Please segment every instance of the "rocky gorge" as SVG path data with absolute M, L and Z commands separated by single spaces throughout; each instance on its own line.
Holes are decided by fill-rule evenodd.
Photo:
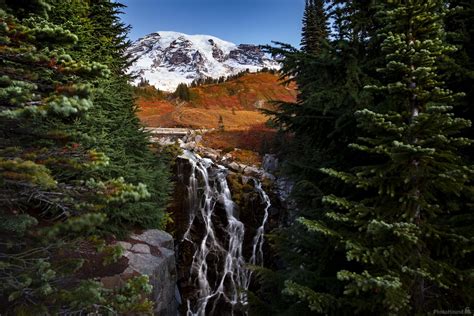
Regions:
M 189 316 L 220 315 L 246 315 L 248 307 L 247 292 L 253 290 L 255 286 L 252 276 L 252 266 L 272 265 L 271 253 L 264 235 L 281 224 L 286 213 L 288 184 L 274 175 L 278 168 L 278 159 L 272 155 L 265 155 L 261 167 L 245 165 L 233 160 L 231 156 L 219 150 L 204 147 L 200 144 L 202 137 L 199 133 L 194 132 L 174 140 L 168 137 L 153 139 L 166 147 L 176 141 L 180 148 L 180 153 L 174 162 L 174 192 L 170 209 L 173 221 L 168 230 L 174 235 L 157 230 L 150 230 L 133 235 L 129 239 L 117 242 L 124 250 L 124 255 L 128 260 L 128 265 L 122 273 L 103 279 L 104 284 L 113 285 L 130 275 L 148 275 L 154 288 L 152 300 L 155 304 L 155 315 L 185 315 Z

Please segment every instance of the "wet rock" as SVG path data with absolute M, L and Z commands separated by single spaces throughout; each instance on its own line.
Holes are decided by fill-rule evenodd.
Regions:
M 270 173 L 274 173 L 278 168 L 279 164 L 278 159 L 275 154 L 265 154 L 263 158 L 262 165 L 263 169 L 268 172 Z
M 242 165 L 239 164 L 235 162 L 232 162 L 227 165 L 228 168 L 235 172 L 242 172 Z
M 266 172 L 265 172 L 261 174 L 261 180 L 264 180 L 274 182 L 276 179 L 276 177 L 270 173 Z
M 183 159 L 178 160 L 178 173 L 175 186 L 177 190 L 184 193 L 176 197 L 180 203 L 174 203 L 173 214 L 177 229 L 178 253 L 179 284 L 184 299 L 187 303 L 181 312 L 186 315 L 187 305 L 194 312 L 200 315 L 241 315 L 238 294 L 235 289 L 243 288 L 247 284 L 243 278 L 248 276 L 243 273 L 245 259 L 240 248 L 245 235 L 245 231 L 243 223 L 239 221 L 239 211 L 234 198 L 231 197 L 231 189 L 228 185 L 227 177 L 235 173 L 221 166 L 210 160 L 202 159 L 194 153 L 184 153 L 181 158 L 188 158 L 187 164 Z M 242 166 L 236 162 L 230 163 L 234 169 L 241 170 Z M 210 295 L 209 301 L 206 306 L 202 305 L 202 298 Z M 228 262 L 228 253 L 233 254 L 232 262 Z M 207 266 L 202 277 L 200 270 L 203 266 Z M 248 238 L 251 243 L 253 238 Z M 180 227 L 186 227 L 183 231 Z
M 208 158 L 214 161 L 218 159 L 218 155 L 214 153 L 209 152 L 205 154 L 204 157 L 207 158 Z
M 195 150 L 197 146 L 196 142 L 192 141 L 184 143 L 183 142 L 182 148 L 188 150 L 193 151 Z
M 220 153 L 218 150 L 210 149 L 212 148 L 203 147 L 199 147 L 199 152 L 201 155 L 203 157 L 211 159 L 213 161 L 217 161 L 219 157 Z M 196 138 L 196 142 L 198 142 L 197 140 Z
M 244 175 L 245 175 L 253 177 L 257 177 L 259 178 L 261 174 L 261 171 L 257 168 L 253 166 L 245 166 L 245 168 L 243 170 Z

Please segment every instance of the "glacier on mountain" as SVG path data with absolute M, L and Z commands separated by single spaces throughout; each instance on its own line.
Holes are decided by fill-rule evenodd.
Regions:
M 255 72 L 263 68 L 280 69 L 279 63 L 266 54 L 257 45 L 243 44 L 237 45 L 209 35 L 189 35 L 177 32 L 161 31 L 152 33 L 134 42 L 128 51 L 135 61 L 129 69 L 129 73 L 136 76 L 133 83 L 137 84 L 142 80 L 146 80 L 158 89 L 165 91 L 173 91 L 181 83 L 189 84 L 196 79 L 214 78 L 225 77 L 247 70 Z

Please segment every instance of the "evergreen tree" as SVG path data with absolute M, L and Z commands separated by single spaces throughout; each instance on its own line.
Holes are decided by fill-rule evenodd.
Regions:
M 344 251 L 347 259 L 352 265 L 337 272 L 337 278 L 345 283 L 344 295 L 333 297 L 326 292 L 314 293 L 295 286 L 294 291 L 299 290 L 316 302 L 332 299 L 351 305 L 356 312 L 383 314 L 388 312 L 401 314 L 430 312 L 436 309 L 448 309 L 453 306 L 469 306 L 473 301 L 471 268 L 473 234 L 472 189 L 469 182 L 474 169 L 458 154 L 459 148 L 471 144 L 470 140 L 459 136 L 460 130 L 471 125 L 469 121 L 455 117 L 450 113 L 455 95 L 442 87 L 436 70 L 441 57 L 454 48 L 445 43 L 441 20 L 446 8 L 443 1 L 433 0 L 381 5 L 379 11 L 385 26 L 377 32 L 383 40 L 381 47 L 386 63 L 380 70 L 383 83 L 366 87 L 378 98 L 374 109 L 365 109 L 355 112 L 362 134 L 358 143 L 350 146 L 371 158 L 371 163 L 354 168 L 352 173 L 326 168 L 324 172 L 361 190 L 359 199 L 350 194 L 325 195 L 324 201 L 328 207 L 325 218 L 317 221 L 304 218 L 298 220 L 311 232 L 317 232 L 337 242 Z
M 474 53 L 474 4 L 472 1 L 458 0 L 449 0 L 448 3 L 451 12 L 445 16 L 445 20 L 447 35 L 447 39 L 449 43 L 455 45 L 458 49 L 447 58 L 444 59 L 444 64 L 439 66 L 444 74 L 443 79 L 446 83 L 447 87 L 455 92 L 459 92 L 466 93 L 464 97 L 457 100 L 458 105 L 455 109 L 455 113 L 459 116 L 470 120 L 474 120 L 474 113 L 471 104 L 474 97 L 474 63 L 473 59 Z M 470 138 L 474 138 L 473 129 L 468 129 L 462 133 Z M 466 150 L 472 160 L 474 156 L 472 147 Z
M 322 41 L 327 39 L 328 33 L 327 19 L 325 13 L 323 0 L 306 0 L 305 9 L 303 17 L 302 37 L 301 44 L 301 50 L 308 53 L 313 54 L 317 54 L 320 50 L 322 45 Z
M 184 83 L 182 83 L 178 85 L 174 93 L 174 96 L 184 101 L 190 101 L 190 94 L 188 86 Z
M 108 66 L 112 73 L 108 78 L 103 78 L 95 83 L 97 87 L 92 95 L 95 106 L 89 113 L 88 118 L 74 121 L 74 132 L 81 137 L 81 143 L 85 146 L 98 148 L 110 158 L 109 165 L 101 170 L 102 177 L 123 178 L 125 182 L 146 186 L 149 197 L 133 203 L 125 203 L 119 208 L 107 210 L 108 219 L 103 228 L 120 236 L 125 235 L 130 224 L 148 228 L 160 228 L 166 224 L 167 216 L 164 212 L 171 187 L 168 180 L 169 174 L 166 164 L 149 150 L 148 136 L 142 129 L 136 114 L 137 109 L 134 103 L 133 90 L 129 83 L 130 77 L 124 73 L 130 62 L 130 57 L 125 54 L 126 50 L 130 43 L 126 39 L 128 27 L 121 22 L 118 15 L 123 5 L 107 0 L 98 0 L 89 4 L 74 0 L 52 0 L 55 8 L 52 16 L 58 23 L 73 24 L 74 31 L 78 33 L 79 41 L 70 51 L 71 55 L 81 58 L 91 58 Z
M 426 1 L 396 2 L 378 6 L 365 2 L 333 1 L 331 7 L 336 33 L 327 50 L 321 50 L 314 56 L 298 52 L 288 46 L 272 51 L 285 56 L 283 73 L 296 81 L 300 90 L 298 104 L 279 104 L 277 111 L 272 113 L 281 126 L 294 134 L 294 139 L 285 149 L 286 167 L 295 184 L 293 195 L 298 205 L 298 221 L 276 232 L 272 238 L 285 269 L 274 272 L 267 270 L 260 271 L 263 295 L 257 296 L 263 314 L 312 314 L 316 312 L 336 314 L 397 314 L 424 313 L 456 306 L 469 306 L 472 302 L 472 277 L 469 273 L 469 264 L 472 260 L 472 188 L 469 182 L 473 169 L 460 154 L 460 149 L 471 142 L 458 133 L 470 123 L 449 113 L 456 102 L 456 95 L 442 88 L 438 68 L 442 67 L 449 84 L 457 89 L 469 84 L 469 76 L 458 77 L 459 69 L 446 67 L 446 56 L 454 49 L 445 43 L 441 20 L 446 15 L 444 1 Z M 455 60 L 468 66 L 466 57 L 470 43 L 466 34 Z M 448 20 L 454 29 L 469 30 L 469 17 L 457 13 L 458 21 Z M 354 110 L 360 127 L 355 129 Z
M 277 103 L 277 111 L 266 111 L 273 115 L 277 124 L 292 134 L 291 143 L 285 143 L 281 156 L 284 162 L 284 171 L 295 183 L 291 196 L 297 203 L 298 210 L 290 210 L 289 226 L 273 232 L 272 243 L 285 268 L 276 272 L 260 271 L 263 276 L 261 302 L 266 301 L 266 297 L 276 297 L 267 304 L 271 311 L 265 314 L 279 314 L 288 315 L 299 314 L 310 315 L 316 312 L 351 313 L 353 308 L 331 299 L 343 292 L 343 284 L 334 276 L 337 269 L 347 265 L 342 249 L 337 249 L 335 242 L 323 236 L 307 231 L 300 222 L 295 222 L 295 217 L 303 217 L 315 220 L 321 219 L 325 215 L 322 196 L 335 192 L 349 192 L 353 190 L 322 173 L 319 168 L 339 167 L 348 171 L 354 162 L 364 158 L 355 154 L 346 146 L 356 139 L 356 122 L 353 115 L 354 110 L 369 106 L 373 99 L 363 88 L 364 84 L 374 83 L 368 74 L 374 72 L 376 57 L 371 49 L 372 44 L 366 37 L 359 35 L 351 37 L 337 37 L 326 45 L 316 54 L 302 53 L 284 44 L 280 49 L 269 49 L 275 54 L 285 56 L 283 63 L 283 78 L 290 78 L 297 83 L 299 90 L 298 103 Z M 351 24 L 361 32 L 366 29 L 372 29 L 373 4 L 367 3 L 353 2 L 332 7 L 327 16 L 336 15 L 336 9 L 354 13 L 345 15 L 343 25 Z M 323 291 L 329 293 L 326 300 L 313 300 L 313 293 Z
M 77 274 L 84 261 L 83 245 L 91 247 L 92 235 L 105 229 L 124 233 L 134 224 L 156 227 L 162 223 L 163 214 L 159 211 L 166 201 L 168 186 L 165 169 L 147 148 L 147 136 L 140 129 L 127 79 L 123 72 L 129 60 L 124 56 L 124 26 L 117 23 L 117 5 L 108 1 L 90 3 L 76 0 L 24 0 L 3 2 L 0 11 L 0 176 L 0 235 L 2 239 L 0 246 L 0 312 L 28 315 L 89 313 L 149 313 L 153 306 L 143 295 L 151 292 L 146 278 L 132 278 L 123 289 L 106 290 L 96 281 L 78 278 Z M 103 51 L 99 52 L 92 46 L 98 38 Z M 84 255 L 95 255 L 91 250 Z
M 224 131 L 225 129 L 225 128 L 222 115 L 219 115 L 218 124 L 218 128 L 220 131 Z

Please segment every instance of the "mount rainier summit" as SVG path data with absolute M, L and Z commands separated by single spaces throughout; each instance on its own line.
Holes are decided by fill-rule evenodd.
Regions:
M 244 44 L 237 45 L 209 35 L 191 35 L 175 32 L 157 32 L 148 35 L 134 42 L 128 51 L 135 60 L 129 69 L 130 74 L 137 76 L 134 83 L 138 84 L 143 78 L 158 89 L 165 91 L 173 91 L 181 83 L 190 84 L 194 79 L 226 77 L 243 71 L 247 69 L 253 73 L 263 68 L 280 69 L 279 63 L 272 59 L 256 45 Z

